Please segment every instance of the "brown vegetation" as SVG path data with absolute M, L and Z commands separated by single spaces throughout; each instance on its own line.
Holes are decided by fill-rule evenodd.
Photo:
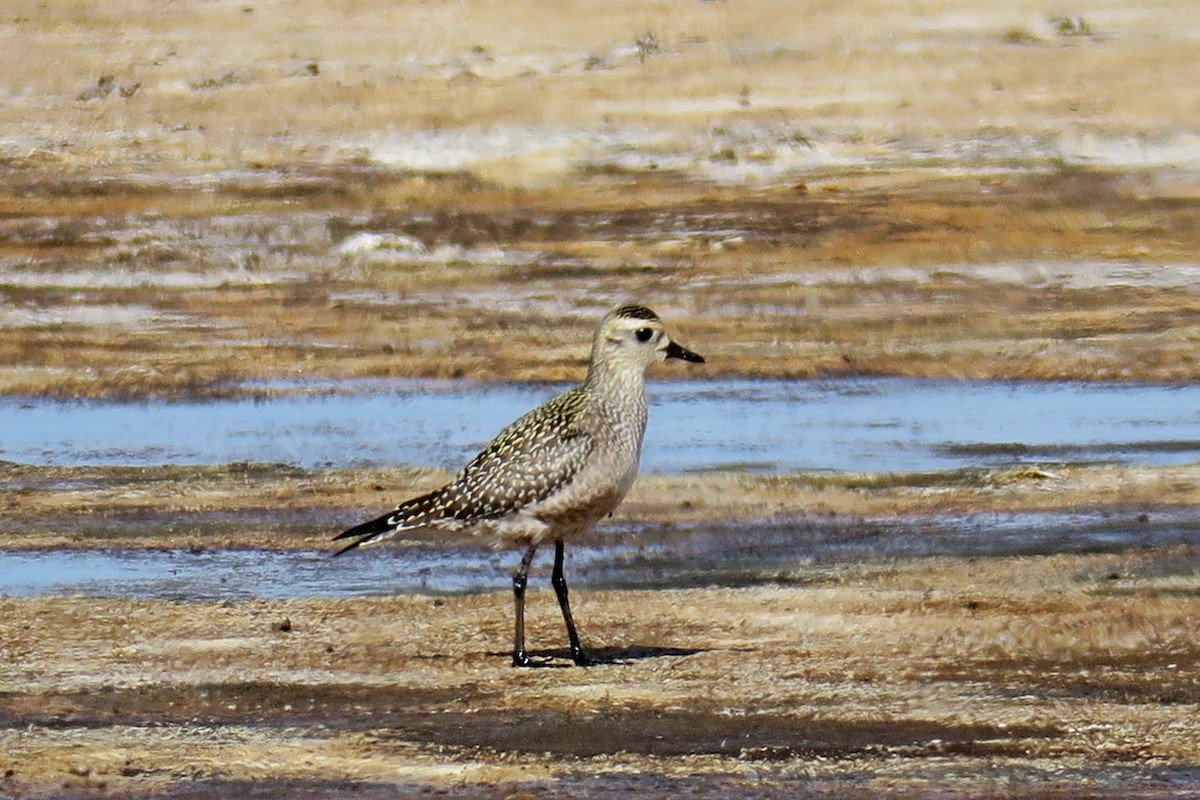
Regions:
M 1110 572 L 1132 568 L 1121 556 L 866 563 L 827 586 L 582 593 L 576 603 L 593 650 L 619 663 L 591 668 L 513 670 L 502 653 L 509 627 L 509 595 L 197 603 L 56 599 L 0 600 L 6 626 L 0 723 L 2 780 L 26 796 L 225 796 L 252 784 L 258 796 L 414 796 L 433 791 L 471 797 L 511 796 L 526 792 L 608 797 L 613 790 L 648 797 L 754 795 L 855 797 L 867 793 L 1045 798 L 1075 796 L 1082 785 L 1091 797 L 1166 797 L 1195 775 L 1200 654 L 1195 643 L 1196 585 L 1181 596 L 1162 596 L 1144 581 L 1131 592 L 1111 592 Z M 547 591 L 534 595 L 532 638 L 556 643 L 560 626 Z M 553 649 L 535 652 L 540 659 L 563 654 Z M 1149 555 L 1138 566 L 1154 573 Z
M 984 4 L 643 2 L 567 3 L 72 3 L 14 0 L 0 19 L 0 394 L 182 398 L 247 391 L 244 380 L 337 377 L 576 378 L 594 320 L 616 299 L 642 298 L 709 361 L 702 378 L 844 374 L 1195 381 L 1200 375 L 1200 210 L 1195 2 L 1091 2 L 1081 16 L 1031 0 Z M 227 602 L 0 598 L 0 795 L 28 797 L 531 797 L 1181 797 L 1200 785 L 1197 548 L 1178 546 L 1073 556 L 869 559 L 817 575 L 799 567 L 746 587 L 580 592 L 575 602 L 587 645 L 618 662 L 588 670 L 507 668 L 508 595 Z M 445 477 L 427 469 L 314 472 L 256 465 L 59 469 L 0 464 L 0 548 L 323 548 L 337 524 Z M 706 475 L 644 479 L 612 524 L 745 523 L 832 515 L 846 519 L 1019 510 L 1144 513 L 1197 507 L 1196 468 L 1092 467 L 915 475 Z M 531 638 L 552 644 L 561 634 L 548 593 L 535 597 Z
M 321 376 L 574 377 L 594 318 L 614 301 L 633 296 L 649 301 L 711 357 L 707 377 L 907 374 L 972 377 L 1191 380 L 1197 378 L 1197 209 L 1193 43 L 1183 33 L 1198 12 L 1184 1 L 1133 11 L 1116 2 L 1091 7 L 1086 18 L 1053 16 L 1031 1 L 974 9 L 939 1 L 902 14 L 889 3 L 801 10 L 788 3 L 609 4 L 598 18 L 590 4 L 565 4 L 550 14 L 505 2 L 452 6 L 333 4 L 224 6 L 163 13 L 130 0 L 96 9 L 18 3 L 0 23 L 0 68 L 21 91 L 0 113 L 0 393 L 121 396 L 225 393 L 245 379 Z M 46 49 L 56 52 L 56 69 L 43 69 Z

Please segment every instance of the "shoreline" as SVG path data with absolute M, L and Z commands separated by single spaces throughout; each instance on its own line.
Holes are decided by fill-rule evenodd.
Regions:
M 530 644 L 543 669 L 515 670 L 507 664 L 510 592 L 460 596 L 191 602 L 0 598 L 5 618 L 36 620 L 9 633 L 5 647 L 25 653 L 20 662 L 0 663 L 0 736 L 5 785 L 28 796 L 218 796 L 251 785 L 260 796 L 418 796 L 436 791 L 483 798 L 525 790 L 604 793 L 615 784 L 642 797 L 707 796 L 813 789 L 838 798 L 886 789 L 920 797 L 931 790 L 1045 799 L 1075 792 L 1083 782 L 1095 797 L 1169 797 L 1196 779 L 1195 683 L 1200 660 L 1191 631 L 1196 601 L 1194 578 L 1170 591 L 1137 585 L 1136 570 L 1156 571 L 1154 553 L 999 559 L 935 559 L 856 568 L 822 585 L 643 591 L 581 591 L 574 604 L 584 643 L 615 663 L 584 669 L 567 667 L 551 590 L 540 585 L 530 594 Z
M 594 322 L 617 301 L 637 297 L 708 364 L 661 372 L 717 392 L 728 379 L 908 376 L 940 379 L 1200 383 L 1200 130 L 1194 0 L 1098 0 L 1063 17 L 1040 1 L 797 3 L 558 4 L 318 3 L 46 3 L 18 0 L 0 24 L 0 312 L 0 397 L 179 402 L 217 398 L 274 380 L 575 381 L 582 376 Z M 560 613 L 542 572 L 529 584 L 528 641 L 543 669 L 509 668 L 513 599 L 501 567 L 485 593 L 377 593 L 354 597 L 261 598 L 256 582 L 288 583 L 295 562 L 328 551 L 336 531 L 448 476 L 430 468 L 308 469 L 255 462 L 93 467 L 0 463 L 0 566 L 33 551 L 85 563 L 176 548 L 206 567 L 212 554 L 285 550 L 280 573 L 245 572 L 246 596 L 224 597 L 214 569 L 206 597 L 0 596 L 0 795 L 44 800 L 540 798 L 951 798 L 1173 800 L 1200 788 L 1200 463 L 1154 466 L 1058 462 L 893 472 L 734 471 L 643 476 L 599 535 L 653 542 L 626 565 L 641 587 L 571 586 L 583 645 L 613 664 L 568 668 Z M 1192 453 L 1190 419 L 1181 428 L 1141 428 L 1141 452 Z M 962 436 L 968 460 L 996 454 Z
M 144 548 L 325 550 L 340 524 L 390 507 L 402 497 L 434 488 L 450 476 L 446 471 L 424 468 L 304 470 L 278 465 L 235 464 L 214 466 L 122 467 L 38 467 L 9 465 L 5 482 L 9 488 L 5 530 L 0 532 L 0 550 L 58 547 L 72 549 Z M 1200 507 L 1200 463 L 1157 467 L 1043 465 L 908 473 L 772 474 L 707 473 L 677 476 L 643 475 L 609 523 L 618 527 L 761 523 L 810 519 L 895 519 L 982 514 L 1060 513 L 1115 514 L 1117 518 Z
M 1200 374 L 1194 346 L 1200 282 L 1200 229 L 1192 224 L 1198 197 L 1145 199 L 1134 176 L 1084 172 L 1031 181 L 1024 177 L 958 179 L 888 191 L 873 185 L 797 193 L 793 187 L 760 187 L 747 195 L 696 183 L 673 184 L 626 212 L 581 186 L 565 210 L 553 191 L 466 189 L 440 178 L 422 201 L 393 198 L 386 187 L 403 178 L 385 173 L 360 196 L 328 206 L 301 193 L 283 202 L 232 198 L 184 188 L 145 197 L 88 196 L 86 211 L 69 197 L 36 211 L 18 194 L 0 200 L 12 215 L 0 232 L 0 283 L 10 299 L 0 307 L 0 394 L 11 396 L 189 398 L 227 394 L 240 384 L 379 378 L 567 381 L 580 376 L 591 325 L 615 300 L 630 295 L 648 298 L 682 338 L 712 355 L 701 379 L 810 379 L 825 376 L 899 376 L 959 379 L 1195 382 Z M 643 196 L 640 177 L 627 190 Z

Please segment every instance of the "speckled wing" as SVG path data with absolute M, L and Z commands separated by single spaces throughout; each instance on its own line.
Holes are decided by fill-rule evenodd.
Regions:
M 546 499 L 567 487 L 586 462 L 595 445 L 595 438 L 576 423 L 587 396 L 577 388 L 556 397 L 520 418 L 506 428 L 444 487 L 401 504 L 392 512 L 343 532 L 336 539 L 361 537 L 340 550 L 340 554 L 361 545 L 387 537 L 399 531 L 426 528 L 463 531 L 474 523 L 498 519 Z
M 595 443 L 594 437 L 576 424 L 585 399 L 584 393 L 577 388 L 556 397 L 512 423 L 466 466 L 445 489 L 446 515 L 467 522 L 479 519 L 490 519 L 509 514 L 550 497 L 567 486 L 586 463 Z

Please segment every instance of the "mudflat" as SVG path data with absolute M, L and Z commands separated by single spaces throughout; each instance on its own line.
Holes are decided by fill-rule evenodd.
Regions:
M 793 3 L 583 4 L 242 3 L 166 8 L 130 0 L 91 7 L 16 2 L 0 18 L 0 65 L 7 77 L 0 127 L 0 392 L 38 403 L 72 397 L 163 400 L 266 394 L 280 381 L 424 376 L 488 381 L 577 379 L 595 319 L 616 300 L 645 300 L 708 365 L 676 375 L 691 380 L 898 375 L 990 379 L 1195 381 L 1198 376 L 1200 201 L 1195 3 L 1093 3 L 1078 16 L 1019 1 L 986 4 L 868 2 L 797 9 Z M 79 596 L 0 596 L 0 793 L 23 797 L 768 796 L 1181 797 L 1200 787 L 1196 540 L 973 556 L 870 554 L 829 565 L 799 561 L 737 578 L 678 586 L 586 587 L 572 595 L 585 644 L 611 664 L 568 668 L 556 608 L 539 572 L 528 634 L 544 669 L 507 667 L 511 604 L 502 575 L 482 593 L 215 600 Z M 0 544 L 6 552 L 249 549 L 324 552 L 339 527 L 446 477 L 429 465 L 327 470 L 274 465 L 46 466 L 2 463 Z M 1052 463 L 924 474 L 706 474 L 644 477 L 607 529 L 707 525 L 732 538 L 760 527 L 996 513 L 1088 512 L 1133 526 L 1196 509 L 1196 467 Z
M 796 9 L 792 3 L 656 5 L 575 3 L 548 14 L 527 5 L 243 4 L 171 11 L 126 0 L 96 9 L 18 3 L 0 26 L 0 64 L 15 87 L 0 110 L 0 277 L 0 392 L 70 396 L 191 396 L 230 390 L 247 380 L 332 376 L 426 376 L 513 380 L 575 377 L 595 318 L 619 298 L 644 299 L 711 358 L 703 376 L 928 375 L 982 378 L 1193 380 L 1197 374 L 1197 108 L 1191 97 L 1199 76 L 1188 32 L 1200 13 L 1190 3 L 1093 5 L 1086 16 L 1054 16 L 1032 2 Z
M 892 560 L 843 571 L 834 581 L 721 588 L 576 592 L 576 613 L 591 651 L 614 663 L 583 669 L 569 666 L 553 596 L 546 588 L 531 595 L 531 646 L 546 668 L 518 670 L 507 665 L 511 599 L 507 591 L 465 596 L 223 602 L 105 600 L 79 597 L 0 600 L 6 623 L 2 712 L 5 790 L 21 796 L 264 796 L 521 796 L 547 793 L 605 797 L 622 792 L 651 797 L 748 795 L 853 797 L 871 794 L 1031 797 L 1176 797 L 1196 783 L 1197 748 L 1196 550 L 1192 547 L 1167 552 L 1037 558 Z M 1162 564 L 1185 569 L 1183 576 L 1159 574 Z

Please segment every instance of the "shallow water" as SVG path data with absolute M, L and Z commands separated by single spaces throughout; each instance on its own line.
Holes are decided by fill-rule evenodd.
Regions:
M 1157 465 L 1200 460 L 1200 385 L 969 382 L 901 379 L 852 379 L 820 381 L 732 381 L 717 383 L 652 383 L 648 390 L 651 408 L 642 466 L 644 472 L 678 473 L 709 470 L 875 472 L 934 470 L 1019 463 L 1108 462 Z M 267 400 L 234 399 L 193 402 L 56 401 L 31 398 L 0 398 L 0 460 L 43 465 L 97 465 L 218 464 L 238 461 L 281 462 L 309 468 L 405 464 L 457 469 L 502 427 L 561 388 L 542 384 L 478 384 L 461 382 L 373 381 L 295 386 L 270 386 L 279 395 Z
M 657 528 L 607 528 L 568 548 L 567 571 L 571 586 L 656 588 L 820 581 L 847 565 L 904 557 L 1017 555 L 1100 552 L 1200 543 L 1200 522 L 1185 512 L 1124 513 L 988 514 L 872 520 L 809 520 L 748 524 L 711 523 Z M 195 600 L 386 595 L 397 593 L 462 593 L 505 589 L 520 552 L 497 553 L 471 545 L 440 547 L 417 543 L 407 547 L 384 546 L 335 558 L 326 553 L 246 550 L 192 551 L 182 549 L 90 551 L 54 550 L 0 552 L 0 596 L 70 595 Z M 547 547 L 534 564 L 532 584 L 546 586 L 552 549 Z M 1194 574 L 1200 564 L 1186 560 L 1166 567 Z M 1147 561 L 1140 569 L 1155 568 Z

